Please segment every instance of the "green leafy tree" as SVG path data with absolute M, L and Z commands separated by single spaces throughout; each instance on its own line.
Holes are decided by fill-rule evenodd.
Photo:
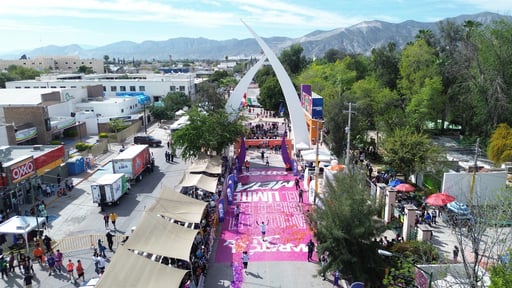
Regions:
M 16 80 L 14 75 L 11 74 L 7 72 L 0 72 L 0 88 L 6 88 L 6 87 L 5 83 L 7 82 Z
M 220 110 L 204 112 L 200 112 L 198 108 L 194 106 L 187 112 L 189 124 L 174 132 L 172 136 L 174 145 L 178 148 L 182 148 L 181 157 L 186 160 L 196 157 L 201 153 L 213 151 L 220 155 L 224 149 L 236 141 L 236 139 L 245 133 L 246 129 L 241 118 L 230 120 L 226 110 Z
M 487 152 L 487 156 L 489 160 L 493 161 L 496 166 L 498 166 L 505 162 L 512 162 L 512 129 L 509 125 L 505 123 L 500 123 L 492 135 L 490 139 L 488 148 Z
M 487 137 L 490 135 L 498 123 L 512 123 L 512 84 L 512 48 L 510 44 L 512 40 L 512 23 L 505 21 L 496 21 L 491 25 L 485 26 L 480 29 L 471 30 L 471 36 L 476 46 L 477 59 L 472 63 L 473 81 L 472 97 L 471 100 L 475 107 L 476 114 L 472 121 L 471 127 L 467 127 L 476 135 L 483 135 Z
M 490 268 L 490 272 L 491 276 L 490 278 L 491 282 L 489 288 L 505 288 L 512 287 L 512 265 L 509 261 L 509 263 L 500 263 L 495 265 Z M 512 255 L 512 250 L 507 251 L 508 256 Z
M 383 86 L 388 88 L 391 90 L 397 90 L 397 82 L 399 78 L 399 69 L 400 53 L 397 49 L 395 43 L 391 42 L 387 45 L 372 49 L 371 53 L 370 62 L 369 66 L 375 77 Z
M 168 112 L 173 114 L 184 107 L 188 107 L 191 106 L 191 101 L 189 96 L 182 92 L 170 92 L 162 99 L 165 108 Z M 167 119 L 171 119 L 174 117 L 171 117 Z
M 381 222 L 375 220 L 375 216 L 380 210 L 370 198 L 365 176 L 361 173 L 342 173 L 335 175 L 334 180 L 326 183 L 327 192 L 324 197 L 319 199 L 322 208 L 316 208 L 314 215 L 309 215 L 316 226 L 314 234 L 318 242 L 318 253 L 329 252 L 329 261 L 322 271 L 333 271 L 339 268 L 343 275 L 350 275 L 353 280 L 363 282 L 370 287 L 379 287 L 384 275 L 384 265 L 382 257 L 377 253 L 378 243 L 371 240 L 379 236 L 385 229 Z
M 209 78 L 208 80 L 209 82 L 218 83 L 223 79 L 228 77 L 230 76 L 228 72 L 224 70 L 216 70 Z
M 439 128 L 443 132 L 446 122 L 459 125 L 463 124 L 466 111 L 472 109 L 468 107 L 468 102 L 465 98 L 469 93 L 470 73 L 469 73 L 472 60 L 465 51 L 464 38 L 464 29 L 461 24 L 457 24 L 451 21 L 444 21 L 439 23 L 439 33 L 440 43 L 438 48 L 439 56 L 439 62 L 440 72 L 442 79 L 443 94 L 448 104 L 442 110 Z
M 127 125 L 125 124 L 123 119 L 114 119 L 110 121 L 109 121 L 108 125 L 114 132 L 115 133 L 116 133 L 126 128 Z
M 7 72 L 12 75 L 15 80 L 30 80 L 35 79 L 35 78 L 40 76 L 41 73 L 38 70 L 21 66 L 14 65 L 11 65 L 7 68 Z
M 266 110 L 271 111 L 278 112 L 280 104 L 285 101 L 283 92 L 278 80 L 275 76 L 267 79 L 260 87 L 260 94 L 258 98 L 258 103 Z
M 347 54 L 342 51 L 337 49 L 331 48 L 332 49 L 328 49 L 324 54 L 324 58 L 327 63 L 335 63 L 336 61 L 344 59 L 346 55 Z
M 218 84 L 219 83 L 206 82 L 202 82 L 197 85 L 196 94 L 196 105 L 200 106 L 203 109 L 211 110 L 215 110 L 224 109 L 226 101 Z
M 166 107 L 162 106 L 157 106 L 153 105 L 149 107 L 149 111 L 153 118 L 158 121 L 163 120 L 169 120 L 174 118 L 174 113 L 170 112 Z
M 93 74 L 94 72 L 92 68 L 93 67 L 85 66 L 87 65 L 82 65 L 78 67 L 77 72 L 78 73 L 89 74 Z
M 282 51 L 279 57 L 280 62 L 290 75 L 290 76 L 297 75 L 308 65 L 308 61 L 304 55 L 302 55 L 303 51 L 304 51 L 303 47 L 299 44 L 292 44 L 289 48 Z
M 409 179 L 409 176 L 420 172 L 424 172 L 430 167 L 437 165 L 437 161 L 441 159 L 441 150 L 436 146 L 434 146 L 428 136 L 422 133 L 416 131 L 410 128 L 403 128 L 401 129 L 397 129 L 386 135 L 382 142 L 381 148 L 385 162 L 392 167 L 399 173 L 403 174 L 405 179 Z
M 423 126 L 424 121 L 430 120 L 434 122 L 441 118 L 441 113 L 437 111 L 443 111 L 446 101 L 446 97 L 443 98 L 440 74 L 435 49 L 429 46 L 425 40 L 417 40 L 416 42 L 406 47 L 403 51 L 399 66 L 401 79 L 399 81 L 399 87 L 402 98 L 402 102 L 403 108 L 410 120 L 409 125 L 418 130 Z

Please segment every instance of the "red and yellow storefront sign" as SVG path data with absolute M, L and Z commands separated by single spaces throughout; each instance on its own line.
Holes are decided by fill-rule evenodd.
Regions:
M 64 156 L 65 154 L 65 150 L 63 145 L 49 151 L 35 158 L 35 163 L 36 167 L 37 175 L 40 176 L 44 174 L 48 171 L 53 169 L 59 166 L 63 163 Z
M 13 184 L 17 183 L 35 174 L 36 170 L 34 159 L 31 157 L 12 165 L 9 167 L 11 182 Z

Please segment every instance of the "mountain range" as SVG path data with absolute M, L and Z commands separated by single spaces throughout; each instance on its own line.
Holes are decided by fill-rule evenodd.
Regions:
M 390 23 L 376 20 L 362 22 L 346 28 L 339 28 L 328 31 L 315 31 L 298 38 L 277 37 L 263 38 L 276 54 L 293 44 L 298 43 L 304 48 L 303 54 L 308 58 L 323 57 L 325 52 L 330 49 L 336 49 L 350 53 L 370 54 L 372 49 L 394 42 L 397 46 L 401 48 L 414 39 L 419 30 L 431 30 L 437 33 L 439 22 L 448 20 L 457 23 L 462 23 L 468 20 L 479 22 L 486 25 L 500 19 L 507 21 L 512 21 L 512 17 L 488 12 L 477 13 L 479 14 L 463 15 L 434 22 L 419 22 L 411 20 L 400 23 Z M 0 55 L 0 59 L 18 59 L 24 54 L 31 58 L 38 56 L 60 56 L 75 55 L 85 58 L 103 59 L 104 55 L 117 59 L 168 60 L 170 54 L 174 60 L 183 59 L 223 59 L 227 56 L 232 57 L 250 57 L 261 53 L 261 49 L 253 38 L 239 40 L 233 39 L 219 41 L 202 38 L 174 38 L 163 41 L 146 41 L 139 43 L 128 41 L 122 41 L 99 47 L 86 49 L 76 44 L 64 46 L 57 46 L 51 45 L 27 51 L 20 51 L 18 55 L 8 54 Z

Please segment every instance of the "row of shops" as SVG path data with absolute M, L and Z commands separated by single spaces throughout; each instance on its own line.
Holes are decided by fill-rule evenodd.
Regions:
M 67 174 L 67 169 L 61 169 L 65 159 L 65 149 L 63 145 L 35 145 L 33 146 L 6 146 L 0 147 L 0 210 L 1 214 L 10 213 L 21 213 L 20 208 L 22 205 L 35 203 L 36 199 L 41 196 L 38 187 L 45 183 L 56 183 L 61 179 L 56 175 Z

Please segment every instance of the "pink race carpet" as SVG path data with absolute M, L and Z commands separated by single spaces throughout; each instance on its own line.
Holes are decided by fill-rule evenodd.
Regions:
M 312 207 L 307 202 L 307 193 L 304 193 L 304 203 L 299 203 L 299 198 L 294 182 L 295 178 L 291 172 L 285 172 L 283 168 L 279 169 L 269 168 L 255 168 L 248 173 L 244 172 L 237 178 L 240 184 L 234 194 L 233 205 L 227 207 L 226 210 L 224 223 L 221 223 L 222 230 L 216 251 L 215 262 L 229 262 L 236 263 L 240 262 L 242 251 L 248 251 L 250 262 L 267 261 L 307 261 L 307 248 L 306 244 L 312 237 L 312 233 L 306 221 L 306 211 Z M 265 241 L 262 241 L 260 228 L 256 223 L 262 222 L 268 223 Z M 234 209 L 236 204 L 240 204 L 241 210 L 239 224 L 235 225 L 234 216 Z

